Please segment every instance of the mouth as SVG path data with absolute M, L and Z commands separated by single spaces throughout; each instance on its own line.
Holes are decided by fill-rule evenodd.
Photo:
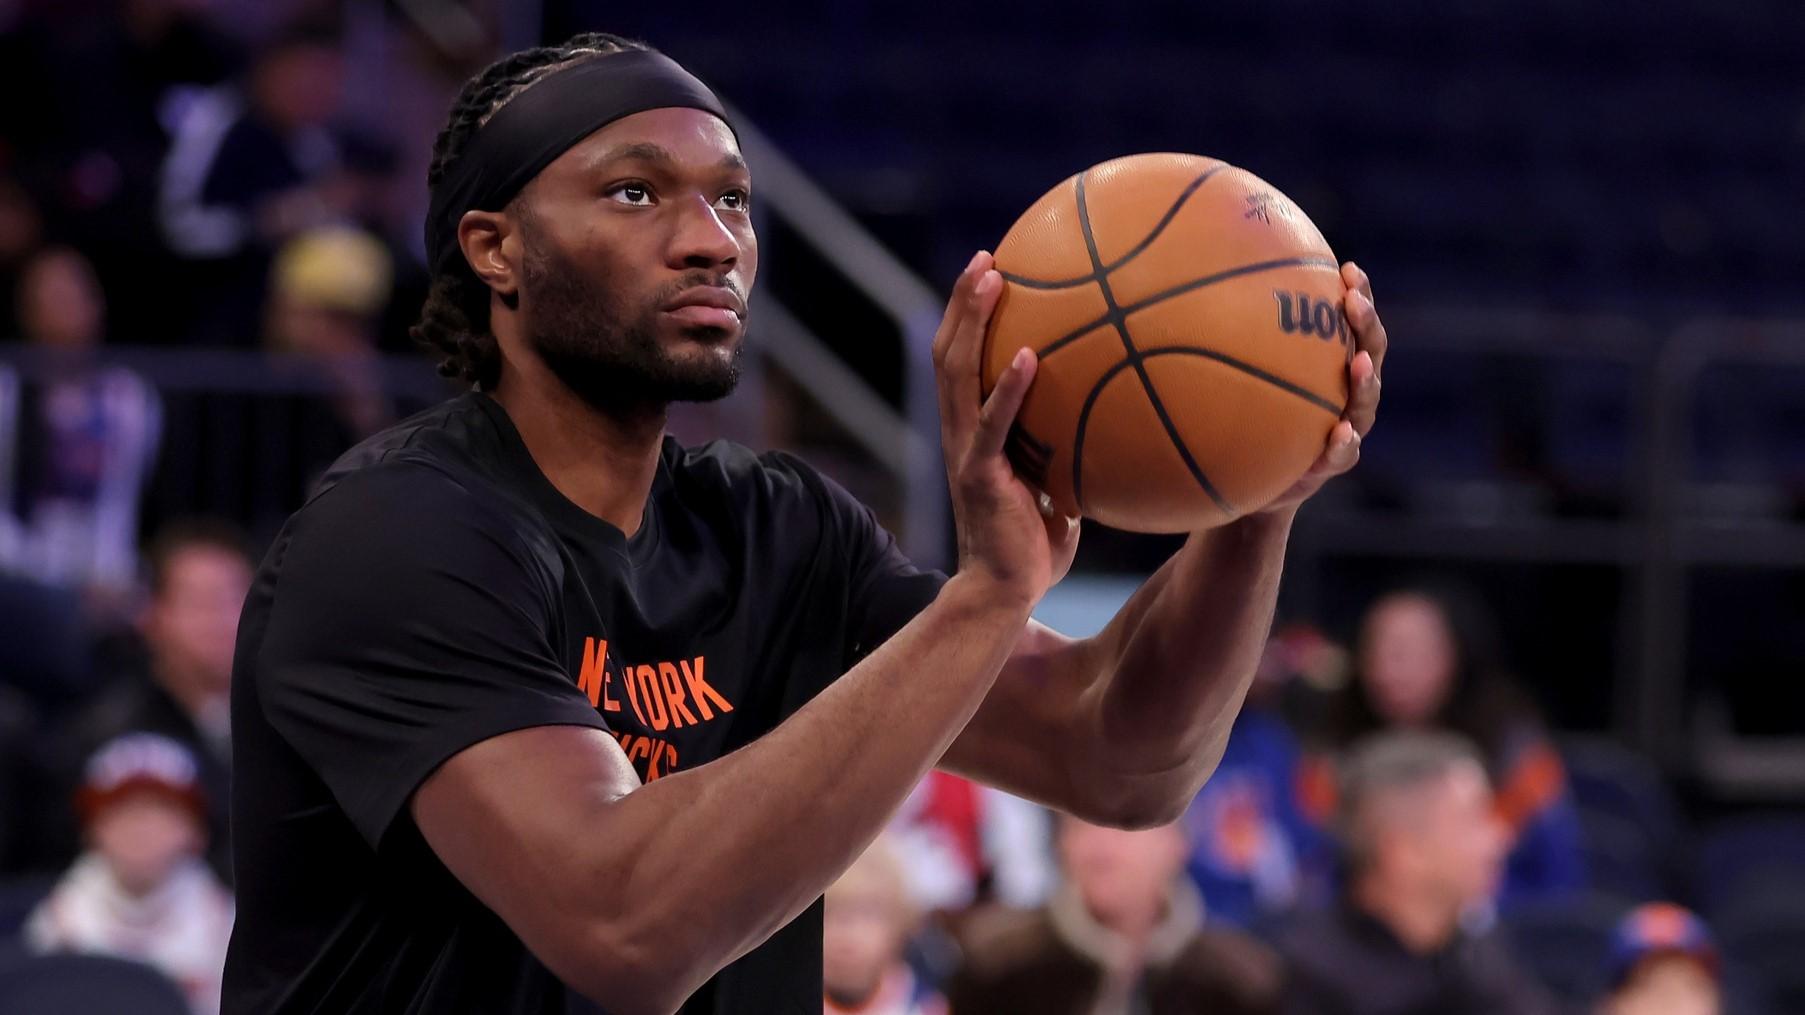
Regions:
M 689 288 L 661 307 L 661 311 L 688 327 L 704 327 L 735 331 L 741 326 L 745 313 L 745 301 L 736 293 L 727 287 L 702 285 Z

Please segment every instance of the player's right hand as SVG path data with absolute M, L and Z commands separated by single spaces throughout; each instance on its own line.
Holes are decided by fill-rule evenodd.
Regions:
M 1023 349 L 1000 377 L 988 400 L 981 396 L 980 366 L 985 336 L 1003 284 L 989 253 L 980 251 L 961 273 L 932 346 L 938 387 L 943 451 L 953 503 L 958 546 L 958 572 L 996 582 L 999 593 L 1029 608 L 1070 568 L 1079 535 L 1078 519 L 1042 515 L 1039 494 L 1015 474 L 1004 453 L 1006 438 L 1036 373 L 1037 359 L 1031 350 Z

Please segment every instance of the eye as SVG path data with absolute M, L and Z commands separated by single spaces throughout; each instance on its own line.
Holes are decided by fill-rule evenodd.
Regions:
M 653 203 L 651 188 L 643 182 L 626 182 L 618 185 L 607 191 L 607 196 L 615 201 L 632 206 L 649 206 Z
M 717 200 L 717 205 L 725 210 L 743 212 L 749 209 L 750 196 L 747 190 L 736 188 L 723 193 Z

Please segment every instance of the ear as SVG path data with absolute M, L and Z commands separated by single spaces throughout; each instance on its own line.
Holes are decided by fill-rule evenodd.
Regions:
M 458 223 L 457 238 L 464 255 L 477 277 L 505 299 L 512 298 L 517 291 L 519 282 L 517 268 L 519 244 L 515 222 L 504 212 L 472 210 L 464 214 Z

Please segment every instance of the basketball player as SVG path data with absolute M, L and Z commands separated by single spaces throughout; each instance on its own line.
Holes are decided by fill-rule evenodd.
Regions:
M 980 405 L 978 354 L 1000 282 L 983 253 L 960 276 L 934 347 L 959 561 L 951 578 L 914 569 L 866 508 L 797 459 L 718 443 L 687 450 L 662 436 L 669 402 L 718 398 L 734 386 L 758 252 L 749 217 L 751 183 L 728 119 L 707 89 L 666 57 L 608 35 L 506 57 L 466 85 L 434 150 L 428 248 L 435 280 L 418 330 L 475 389 L 367 441 L 341 458 L 279 535 L 260 571 L 241 626 L 233 701 L 238 922 L 225 977 L 227 1013 L 814 1012 L 822 995 L 820 896 L 936 764 L 1100 823 L 1137 826 L 1173 819 L 1211 769 L 1261 652 L 1294 508 L 1327 478 L 1348 468 L 1374 415 L 1385 340 L 1359 270 L 1345 267 L 1346 308 L 1359 336 L 1350 407 L 1313 471 L 1271 508 L 1193 537 L 1096 638 L 1073 641 L 1029 621 L 1030 608 L 1071 563 L 1077 521 L 1043 516 L 1001 451 L 1036 364 L 1024 356 Z

